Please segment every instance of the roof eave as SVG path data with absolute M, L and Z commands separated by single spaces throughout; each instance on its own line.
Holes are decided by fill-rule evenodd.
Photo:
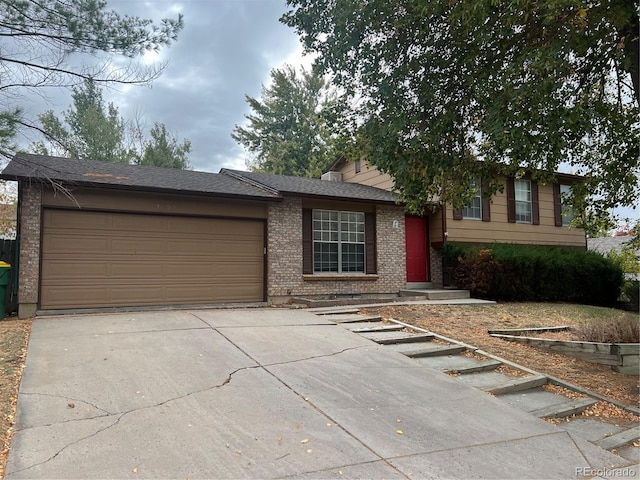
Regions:
M 228 193 L 224 192 L 211 192 L 154 187 L 130 185 L 124 185 L 108 183 L 73 181 L 53 179 L 46 179 L 34 177 L 0 174 L 0 179 L 22 182 L 27 181 L 33 183 L 39 183 L 45 185 L 52 185 L 57 184 L 65 188 L 74 187 L 79 187 L 100 188 L 112 190 L 129 191 L 139 191 L 149 193 L 156 193 L 193 196 L 257 201 L 278 202 L 283 199 L 278 196 L 258 196 Z
M 291 197 L 325 200 L 329 200 L 345 202 L 349 202 L 373 204 L 398 205 L 404 205 L 404 203 L 397 200 L 362 199 L 362 198 L 343 196 L 337 196 L 317 194 L 294 192 L 284 191 L 280 191 L 281 195 Z

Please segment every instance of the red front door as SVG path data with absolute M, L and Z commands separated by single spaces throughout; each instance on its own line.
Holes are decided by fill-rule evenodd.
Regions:
M 429 278 L 428 263 L 428 221 L 426 217 L 407 215 L 405 219 L 406 253 L 406 260 L 407 282 L 427 282 Z

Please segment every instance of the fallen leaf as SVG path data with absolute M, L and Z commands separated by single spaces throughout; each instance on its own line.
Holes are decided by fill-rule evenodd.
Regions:
M 305 444 L 309 442 L 309 439 L 304 439 L 300 442 L 303 444 Z
M 133 469 L 133 473 L 137 473 L 138 469 L 139 468 L 135 467 Z
M 280 443 L 284 440 L 283 439 L 282 437 L 278 437 L 277 441 Z
M 75 404 L 73 403 L 68 403 L 67 407 L 72 409 L 75 408 Z
M 401 430 L 396 430 L 396 433 L 400 435 L 404 434 L 403 433 L 403 431 Z
M 312 453 L 312 449 L 308 449 L 307 452 L 308 453 Z

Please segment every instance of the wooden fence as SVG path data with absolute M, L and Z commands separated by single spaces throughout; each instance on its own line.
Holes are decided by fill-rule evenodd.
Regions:
M 6 289 L 5 298 L 5 315 L 8 316 L 17 311 L 17 246 L 17 241 L 14 239 L 0 239 L 0 261 L 3 261 L 11 265 L 11 269 L 10 273 L 9 282 Z

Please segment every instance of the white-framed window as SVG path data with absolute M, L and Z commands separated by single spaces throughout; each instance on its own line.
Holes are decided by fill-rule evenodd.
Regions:
M 561 183 L 560 188 L 561 199 L 562 217 L 562 226 L 569 226 L 572 220 L 575 216 L 574 212 L 570 205 L 565 204 L 564 196 L 570 195 L 571 191 L 571 187 L 568 185 L 562 185 Z
M 472 199 L 469 205 L 463 206 L 462 211 L 462 215 L 463 219 L 467 219 L 482 220 L 482 200 L 481 183 L 477 178 L 472 182 L 471 186 L 475 191 L 475 195 Z
M 313 273 L 365 273 L 365 216 L 363 212 L 357 212 L 326 210 L 313 210 Z
M 532 204 L 531 181 L 529 180 L 516 179 L 514 182 L 515 192 L 516 223 L 532 223 Z

